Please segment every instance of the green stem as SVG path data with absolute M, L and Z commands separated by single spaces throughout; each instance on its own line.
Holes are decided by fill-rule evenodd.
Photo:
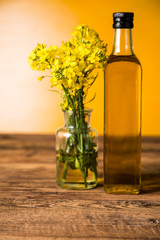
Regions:
M 79 124 L 80 136 L 80 145 L 81 153 L 84 157 L 85 147 L 84 143 L 85 127 L 86 127 L 85 122 L 84 108 L 83 97 L 84 94 L 83 87 L 79 90 L 78 97 L 79 97 L 78 102 L 79 118 L 80 126 Z M 85 188 L 87 188 L 87 179 L 86 181 L 87 173 L 87 169 L 83 169 L 83 176 L 84 180 Z M 83 159 L 82 166 L 85 166 L 85 168 L 86 168 L 85 163 L 84 164 L 85 157 L 81 158 Z
M 62 83 L 62 87 L 65 93 L 65 95 L 69 104 L 73 110 L 75 108 L 75 104 L 73 100 L 72 102 L 72 99 L 68 91 L 68 88 L 67 90 L 63 84 Z M 65 164 L 63 168 L 62 177 L 64 179 L 66 179 L 67 174 L 68 170 L 68 164 L 66 160 L 65 159 Z M 68 137 L 65 144 L 65 153 L 68 147 L 68 145 L 70 149 L 69 142 L 70 142 L 69 139 Z M 70 125 L 70 124 L 71 123 L 67 124 Z
M 61 177 L 62 179 L 66 179 L 68 168 L 68 162 L 66 160 L 63 168 L 62 176 Z
M 69 91 L 65 88 L 63 84 L 62 83 L 62 87 L 64 91 L 69 104 L 70 104 L 71 108 L 74 109 L 74 104 L 71 97 L 68 92 Z

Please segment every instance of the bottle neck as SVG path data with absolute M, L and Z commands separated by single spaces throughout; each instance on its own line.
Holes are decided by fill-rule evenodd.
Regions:
M 118 29 L 114 29 L 114 33 L 113 46 L 112 54 L 110 55 L 133 55 L 134 53 L 133 54 L 132 37 L 132 29 L 128 28 L 130 29 L 126 29 L 116 28 Z

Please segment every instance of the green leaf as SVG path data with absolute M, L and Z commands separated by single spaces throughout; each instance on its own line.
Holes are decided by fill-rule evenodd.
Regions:
M 96 93 L 95 93 L 92 99 L 86 102 L 85 103 L 85 104 L 89 103 L 95 99 L 96 95 Z
M 80 168 L 80 164 L 77 158 L 75 160 L 75 166 L 78 170 Z
M 47 91 L 52 91 L 53 92 L 60 93 L 58 91 L 54 90 L 49 90 Z

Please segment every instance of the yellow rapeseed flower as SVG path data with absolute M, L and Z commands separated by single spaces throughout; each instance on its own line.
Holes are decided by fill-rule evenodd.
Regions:
M 78 107 L 77 97 L 80 90 L 83 89 L 83 93 L 90 85 L 94 78 L 92 73 L 94 69 L 101 68 L 103 69 L 106 63 L 107 59 L 106 50 L 107 46 L 99 37 L 98 33 L 87 25 L 81 25 L 77 26 L 72 34 L 72 38 L 67 42 L 62 42 L 60 49 L 56 45 L 48 47 L 44 44 L 38 43 L 35 49 L 31 51 L 28 60 L 29 64 L 33 70 L 45 72 L 43 71 L 49 70 L 51 77 L 50 81 L 51 83 L 51 87 L 56 87 L 64 92 L 62 105 L 64 109 L 72 109 L 73 107 L 71 104 L 74 98 L 74 107 Z M 42 76 L 37 79 L 40 81 L 46 76 Z M 70 101 L 68 100 L 70 97 Z
M 41 80 L 45 77 L 43 76 L 41 76 L 37 78 L 38 80 L 39 81 L 43 81 Z

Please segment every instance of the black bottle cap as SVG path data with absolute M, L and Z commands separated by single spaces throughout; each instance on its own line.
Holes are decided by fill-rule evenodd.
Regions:
M 113 13 L 113 28 L 117 29 L 118 28 L 133 28 L 133 21 L 134 13 L 132 12 L 115 12 L 117 13 Z

